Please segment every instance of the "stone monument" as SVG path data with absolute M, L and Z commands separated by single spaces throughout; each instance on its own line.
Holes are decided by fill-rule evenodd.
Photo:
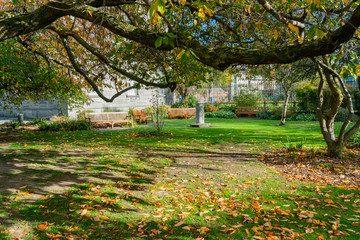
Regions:
M 192 124 L 190 124 L 190 127 L 197 127 L 202 128 L 207 127 L 211 127 L 211 125 L 207 123 L 205 123 L 204 104 L 205 103 L 197 103 L 196 106 L 196 123 Z

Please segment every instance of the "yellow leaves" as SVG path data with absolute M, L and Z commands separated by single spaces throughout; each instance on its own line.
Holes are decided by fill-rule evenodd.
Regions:
M 251 228 L 252 231 L 256 233 L 259 231 L 262 231 L 263 229 L 263 227 L 261 226 L 257 226 L 259 227 L 255 226 Z
M 210 231 L 210 229 L 206 227 L 200 227 L 202 228 L 196 230 L 199 232 L 201 233 L 199 234 L 204 234 Z
M 299 42 L 302 43 L 303 43 L 303 37 L 302 39 L 298 33 L 297 37 Z
M 295 26 L 291 23 L 289 21 L 288 26 L 289 28 L 297 33 L 299 33 L 299 28 Z
M 178 62 L 180 60 L 185 52 L 184 48 L 177 56 L 176 59 Z
M 360 64 L 358 65 L 357 65 L 355 70 L 356 76 L 360 76 Z
M 205 19 L 205 15 L 204 10 L 203 8 L 200 8 L 198 14 L 198 15 L 201 19 Z
M 109 220 L 110 218 L 106 216 L 98 216 L 100 219 L 105 220 Z
M 198 21 L 195 19 L 193 22 L 195 27 L 197 25 Z
M 181 5 L 184 6 L 185 6 L 186 2 L 186 0 L 180 0 Z
M 314 4 L 318 6 L 320 6 L 321 2 L 321 0 L 314 0 Z
M 330 199 L 325 199 L 324 202 L 328 204 L 334 204 L 334 202 Z
M 275 30 L 273 33 L 274 35 L 274 39 L 277 40 L 279 36 L 278 31 Z

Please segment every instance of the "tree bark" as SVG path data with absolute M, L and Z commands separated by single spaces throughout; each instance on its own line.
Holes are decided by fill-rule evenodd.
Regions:
M 344 141 L 341 141 L 337 140 L 333 142 L 330 145 L 328 144 L 327 152 L 329 156 L 331 156 L 335 158 L 341 159 L 343 155 L 343 152 L 345 144 Z
M 285 100 L 283 106 L 281 118 L 280 126 L 284 126 L 285 124 L 287 112 L 287 108 L 289 100 L 290 95 L 290 91 L 289 90 L 285 90 Z

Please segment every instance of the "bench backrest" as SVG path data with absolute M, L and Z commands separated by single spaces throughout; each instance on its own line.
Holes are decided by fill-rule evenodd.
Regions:
M 252 112 L 263 111 L 267 110 L 267 107 L 242 107 L 241 106 L 236 109 L 239 112 Z
M 196 112 L 196 108 L 170 108 L 168 111 L 169 114 L 195 114 Z
M 134 117 L 140 117 L 138 116 L 142 117 L 146 117 L 147 115 L 146 110 L 134 110 L 133 109 L 132 114 Z
M 89 120 L 93 122 L 100 121 L 109 121 L 124 120 L 126 119 L 128 115 L 127 112 L 107 112 L 105 113 L 88 113 L 86 114 L 86 118 L 91 119 Z

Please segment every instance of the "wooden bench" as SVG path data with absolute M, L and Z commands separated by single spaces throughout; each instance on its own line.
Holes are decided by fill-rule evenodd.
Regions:
M 106 112 L 102 113 L 87 113 L 85 114 L 85 118 L 89 121 L 91 126 L 93 125 L 100 124 L 110 124 L 112 129 L 114 126 L 114 124 L 119 123 L 131 123 L 132 128 L 133 126 L 133 121 L 131 116 L 129 116 L 127 112 Z
M 141 122 L 144 121 L 145 121 L 147 125 L 148 121 L 148 120 L 153 122 L 153 115 L 152 113 L 148 113 L 144 110 L 133 110 L 132 113 L 133 117 L 137 120 L 138 120 L 138 121 L 141 126 Z
M 256 113 L 260 111 L 265 111 L 269 109 L 266 107 L 239 107 L 235 110 L 235 114 L 236 114 L 238 118 L 241 114 L 245 114 L 249 115 L 250 118 L 252 115 L 256 115 Z
M 170 108 L 168 111 L 169 118 L 171 119 L 175 116 L 184 116 L 186 120 L 188 116 L 196 115 L 196 108 Z

